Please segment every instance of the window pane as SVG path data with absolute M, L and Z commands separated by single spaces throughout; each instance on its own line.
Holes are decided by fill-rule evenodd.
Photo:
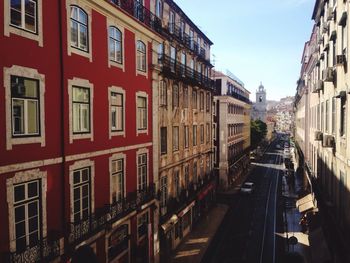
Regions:
M 73 21 L 71 21 L 71 45 L 77 47 L 78 45 L 78 26 L 77 22 Z
M 89 169 L 83 169 L 82 172 L 82 182 L 88 181 L 89 179 Z
M 37 217 L 30 218 L 29 221 L 29 233 L 30 233 L 37 230 L 38 228 L 38 217 L 36 216 Z
M 80 48 L 84 50 L 87 50 L 87 28 L 84 26 L 80 25 Z
M 25 185 L 19 185 L 14 188 L 14 201 L 17 202 L 21 201 L 25 199 Z
M 24 97 L 38 98 L 38 81 L 30 79 L 24 79 L 23 82 L 24 82 L 25 92 Z
M 88 105 L 81 105 L 81 131 L 89 131 L 89 110 Z
M 38 243 L 39 237 L 39 232 L 37 231 L 35 232 L 31 234 L 30 233 L 29 240 L 29 245 L 32 246 Z
M 13 99 L 13 106 L 12 110 L 13 118 L 13 134 L 23 134 L 25 133 L 24 126 L 24 100 L 21 100 Z
M 29 183 L 28 186 L 28 198 L 30 198 L 34 197 L 38 195 L 38 182 L 31 182 L 33 183 Z
M 73 132 L 79 132 L 81 130 L 80 127 L 80 107 L 79 107 L 80 105 L 76 103 L 74 103 L 73 106 Z
M 73 174 L 73 183 L 76 184 L 80 182 L 80 171 L 75 171 Z
M 73 87 L 73 100 L 77 102 L 85 102 L 85 103 L 89 102 L 89 90 L 86 88 Z
M 11 23 L 12 25 L 21 26 L 21 0 L 11 0 Z
M 20 223 L 17 223 L 15 227 L 16 237 L 21 237 L 25 235 L 25 223 L 24 221 Z
M 85 25 L 87 25 L 87 16 L 85 12 L 81 9 L 79 7 L 79 22 L 80 22 Z
M 34 134 L 39 132 L 38 121 L 38 102 L 36 101 L 28 101 L 27 106 L 28 104 L 28 115 L 27 113 L 28 119 L 28 133 L 31 134 L 35 133 Z
M 35 2 L 32 0 L 25 0 L 25 28 L 28 30 L 35 32 L 36 30 L 36 2 Z
M 20 207 L 16 207 L 15 210 L 15 222 L 23 221 L 25 218 L 25 207 L 23 206 L 18 206 Z

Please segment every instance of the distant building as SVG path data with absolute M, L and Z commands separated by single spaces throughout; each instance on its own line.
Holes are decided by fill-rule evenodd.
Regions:
M 250 92 L 244 88 L 244 84 L 230 72 L 226 75 L 220 72 L 215 72 L 216 88 L 219 94 L 214 97 L 215 108 L 214 117 L 214 166 L 219 174 L 219 184 L 221 189 L 228 189 L 233 183 L 242 173 L 248 164 L 249 160 L 250 136 L 250 119 L 251 103 L 249 99 Z
M 251 114 L 251 118 L 254 120 L 258 119 L 264 122 L 266 122 L 267 107 L 266 96 L 266 91 L 264 87 L 261 83 L 256 93 L 256 101 L 253 105 L 253 108 Z

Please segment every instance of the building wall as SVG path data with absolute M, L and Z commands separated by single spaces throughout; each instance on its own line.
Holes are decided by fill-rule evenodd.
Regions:
M 149 211 L 149 221 L 152 225 L 149 234 L 154 233 L 157 240 L 157 222 L 153 223 L 155 216 L 153 215 L 157 202 L 154 197 L 142 206 L 138 206 L 124 217 L 119 216 L 108 231 L 101 227 L 101 231 L 93 231 L 87 235 L 88 239 L 80 238 L 71 243 L 69 233 L 72 229 L 72 204 L 72 172 L 77 167 L 90 167 L 91 211 L 96 216 L 111 202 L 110 160 L 124 155 L 124 163 L 125 197 L 138 189 L 137 155 L 147 151 L 147 183 L 150 187 L 153 183 L 153 176 L 152 75 L 151 68 L 154 42 L 160 43 L 161 37 L 131 16 L 124 10 L 107 1 L 69 0 L 65 1 L 38 1 L 38 24 L 39 34 L 37 35 L 9 26 L 9 14 L 4 11 L 9 7 L 7 1 L 0 5 L 1 14 L 0 37 L 1 46 L 0 83 L 4 88 L 0 90 L 1 105 L 0 116 L 1 132 L 4 136 L 0 139 L 0 206 L 5 215 L 0 218 L 0 249 L 1 257 L 7 257 L 7 251 L 16 252 L 16 247 L 13 241 L 15 231 L 12 224 L 14 217 L 10 199 L 13 195 L 13 187 L 16 183 L 37 178 L 41 179 L 42 214 L 41 223 L 43 236 L 58 241 L 63 254 L 62 259 L 69 258 L 76 247 L 83 243 L 90 245 L 94 248 L 100 262 L 106 261 L 108 240 L 114 230 L 126 222 L 129 224 L 129 256 L 134 245 L 142 245 L 137 234 L 137 220 L 145 211 Z M 11 104 L 9 80 L 12 74 L 39 80 L 40 90 L 45 90 L 40 98 L 41 136 L 22 139 L 13 139 L 11 133 Z M 72 118 L 71 93 L 72 85 L 90 88 L 90 118 L 91 128 L 89 133 L 77 135 L 72 133 Z M 70 5 L 80 6 L 88 14 L 89 52 L 77 50 L 70 45 Z M 123 90 L 125 98 L 124 103 L 124 132 L 117 134 L 111 134 L 110 130 L 109 93 L 111 89 Z M 120 66 L 108 60 L 108 25 L 116 25 L 122 32 L 123 62 Z M 138 132 L 136 127 L 137 111 L 136 97 L 138 93 L 147 96 L 147 128 L 145 132 Z M 136 40 L 142 40 L 146 45 L 147 66 L 145 74 L 136 70 Z M 150 3 L 146 1 L 145 5 L 149 7 Z M 148 256 L 153 257 L 153 250 Z

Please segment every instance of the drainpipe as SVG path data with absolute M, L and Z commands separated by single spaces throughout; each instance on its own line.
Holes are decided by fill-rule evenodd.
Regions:
M 64 131 L 65 124 L 64 119 L 65 121 L 64 112 L 65 107 L 64 79 L 64 68 L 63 47 L 63 43 L 62 12 L 62 0 L 58 0 L 58 12 L 59 44 L 59 59 L 60 67 L 59 72 L 60 76 L 59 80 L 59 84 L 61 91 L 61 99 L 60 103 L 61 109 L 61 153 L 62 160 L 61 169 L 61 185 L 62 183 L 61 190 L 61 205 L 62 213 L 61 228 L 63 231 L 63 237 L 60 241 L 60 248 L 61 250 L 60 255 L 64 254 L 64 249 L 65 245 L 64 242 L 64 238 L 67 232 L 66 225 L 66 218 L 65 199 L 66 201 L 65 194 L 65 129 Z

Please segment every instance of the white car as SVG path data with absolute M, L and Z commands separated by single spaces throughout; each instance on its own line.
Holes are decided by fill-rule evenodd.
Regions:
M 254 183 L 250 182 L 245 182 L 241 187 L 240 192 L 241 190 L 241 193 L 247 194 L 251 194 L 253 192 L 254 188 Z

